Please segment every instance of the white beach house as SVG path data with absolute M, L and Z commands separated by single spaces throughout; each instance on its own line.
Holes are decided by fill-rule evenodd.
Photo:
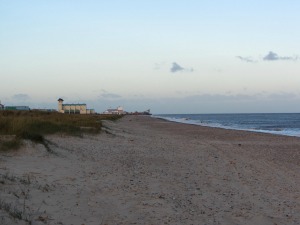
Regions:
M 107 110 L 102 113 L 104 114 L 110 114 L 121 115 L 126 113 L 123 108 L 123 107 L 120 106 L 115 109 L 107 109 Z

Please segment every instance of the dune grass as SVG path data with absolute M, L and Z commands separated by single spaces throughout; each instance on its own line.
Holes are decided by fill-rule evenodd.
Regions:
M 63 114 L 55 112 L 27 111 L 0 111 L 0 136 L 11 135 L 15 138 L 4 141 L 0 139 L 0 150 L 15 149 L 21 147 L 21 140 L 24 139 L 30 140 L 39 143 L 45 143 L 45 135 L 60 133 L 70 135 L 76 135 L 80 136 L 84 133 L 99 133 L 102 125 L 101 120 L 115 120 L 121 117 L 120 116 L 112 115 L 83 115 Z
M 19 149 L 22 145 L 22 141 L 18 138 L 14 138 L 10 140 L 0 141 L 0 150 L 5 151 L 7 151 L 13 149 Z

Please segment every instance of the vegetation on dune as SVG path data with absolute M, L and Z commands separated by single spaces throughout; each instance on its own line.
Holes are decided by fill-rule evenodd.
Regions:
M 10 140 L 0 141 L 0 150 L 5 151 L 12 149 L 17 149 L 21 147 L 22 145 L 22 143 L 20 139 L 18 138 L 14 138 Z
M 20 147 L 22 143 L 21 140 L 25 139 L 44 144 L 47 148 L 44 136 L 51 134 L 60 133 L 70 135 L 76 135 L 80 136 L 84 133 L 99 133 L 102 125 L 101 120 L 115 120 L 121 117 L 120 116 L 114 115 L 85 115 L 63 114 L 55 112 L 27 111 L 0 111 L 0 136 L 10 135 L 13 137 L 8 140 L 0 139 L 0 150 L 16 149 Z

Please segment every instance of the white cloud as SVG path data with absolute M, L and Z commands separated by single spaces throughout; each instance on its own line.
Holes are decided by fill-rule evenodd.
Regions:
M 187 69 L 189 68 L 185 68 L 179 65 L 178 63 L 174 62 L 173 62 L 171 67 L 170 72 L 174 73 L 179 72 L 193 72 L 194 70 L 193 68 Z
M 268 61 L 286 60 L 292 60 L 294 61 L 298 59 L 298 57 L 297 56 L 291 57 L 293 56 L 285 56 L 283 57 L 278 55 L 278 54 L 271 51 L 267 54 L 267 55 L 263 57 L 263 60 Z
M 121 98 L 122 96 L 119 95 L 114 93 L 111 93 L 103 89 L 102 92 L 99 97 L 111 99 Z
M 250 63 L 252 63 L 257 62 L 251 58 L 253 57 L 249 57 L 235 56 L 242 61 Z
M 272 61 L 285 60 L 296 61 L 300 58 L 297 56 L 279 56 L 277 53 L 270 51 L 268 54 L 263 57 L 263 61 Z M 259 62 L 256 60 L 252 58 L 254 57 L 247 56 L 249 57 L 240 56 L 236 56 L 236 58 L 240 59 L 240 60 L 245 62 L 252 63 Z
M 158 70 L 162 69 L 165 65 L 167 63 L 163 62 L 158 62 L 160 63 L 155 63 L 154 66 L 154 70 Z
M 172 65 L 171 69 L 169 70 L 173 73 L 180 71 L 183 71 L 184 69 L 184 68 L 180 66 L 180 65 L 175 62 L 173 62 Z
M 12 98 L 14 99 L 12 100 L 21 101 L 26 101 L 30 99 L 30 96 L 26 94 L 15 94 Z

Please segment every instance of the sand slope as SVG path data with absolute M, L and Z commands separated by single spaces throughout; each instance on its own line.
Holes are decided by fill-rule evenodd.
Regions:
M 145 116 L 128 116 L 116 122 L 106 121 L 104 131 L 100 135 L 80 137 L 50 136 L 52 153 L 47 152 L 44 146 L 29 143 L 20 151 L 0 154 L 0 224 L 83 224 L 87 225 L 122 224 L 262 224 L 300 224 L 300 138 L 288 137 L 218 129 L 173 123 Z

